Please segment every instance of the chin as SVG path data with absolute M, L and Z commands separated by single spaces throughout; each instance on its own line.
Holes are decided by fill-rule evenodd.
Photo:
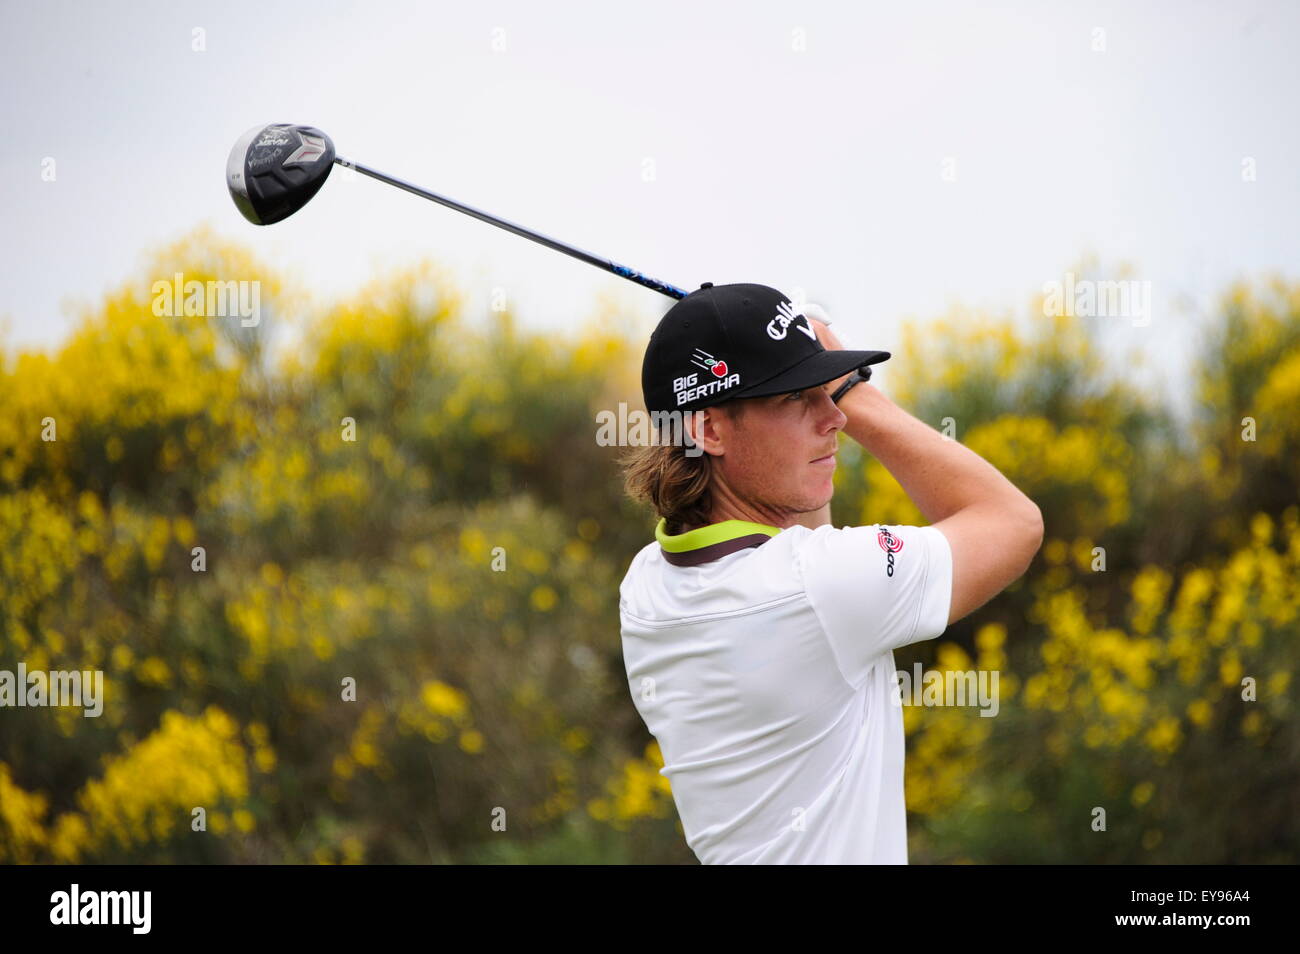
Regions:
M 806 493 L 800 498 L 802 502 L 800 512 L 807 513 L 816 511 L 828 505 L 833 497 L 833 488 L 828 480 L 823 484 L 808 488 Z

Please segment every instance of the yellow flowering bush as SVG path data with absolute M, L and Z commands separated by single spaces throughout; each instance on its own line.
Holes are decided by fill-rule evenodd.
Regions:
M 958 709 L 909 712 L 908 808 L 940 819 L 934 830 L 947 833 L 950 818 L 963 817 L 990 860 L 1000 856 L 1059 861 L 1074 857 L 1142 859 L 1159 847 L 1163 858 L 1181 860 L 1283 859 L 1293 800 L 1283 773 L 1270 780 L 1272 759 L 1282 757 L 1294 740 L 1296 712 L 1294 639 L 1300 624 L 1300 507 L 1293 506 L 1277 521 L 1257 514 L 1243 547 L 1215 566 L 1188 568 L 1176 577 L 1163 567 L 1147 567 L 1132 576 L 1115 626 L 1105 623 L 1100 575 L 1071 568 L 1063 578 L 1038 578 L 1028 624 L 1043 637 L 1011 656 L 1026 675 L 1018 697 L 1003 678 L 1003 713 L 991 737 L 974 713 Z M 993 845 L 1001 826 L 1017 827 L 1007 816 L 1021 795 L 1057 806 L 1038 820 L 1039 846 L 1007 838 L 1001 847 Z M 1099 805 L 1110 813 L 1109 835 L 1089 828 L 1090 812 Z M 1248 840 L 1237 827 L 1237 815 L 1246 810 L 1262 822 Z M 1147 832 L 1161 832 L 1145 850 L 1135 851 Z M 1189 801 L 1180 795 L 1191 787 L 1208 797 Z M 1137 793 L 1130 805 L 1116 797 L 1130 789 Z M 937 837 L 926 845 L 942 851 Z
M 1296 411 L 1300 388 L 1300 289 L 1277 277 L 1261 283 L 1237 282 L 1221 299 L 1222 321 L 1211 327 L 1206 339 L 1204 359 L 1195 372 L 1197 411 L 1195 427 L 1201 447 L 1199 458 L 1204 497 L 1211 510 L 1205 514 L 1209 538 L 1215 546 L 1230 546 L 1238 528 L 1235 517 L 1260 511 L 1271 512 L 1300 498 L 1300 416 Z
M 637 401 L 643 331 L 615 304 L 572 319 L 570 335 L 527 330 L 509 309 L 474 318 L 445 269 L 421 264 L 384 276 L 342 301 L 321 304 L 203 228 L 150 259 L 144 275 L 112 292 L 63 345 L 44 354 L 0 348 L 0 667 L 101 671 L 103 714 L 88 719 L 77 706 L 6 708 L 0 742 L 0 862 L 690 862 L 659 751 L 630 703 L 618 636 L 617 586 L 633 554 L 652 539 L 653 519 L 623 496 L 615 450 L 598 445 L 595 412 Z M 1025 580 L 938 639 L 897 653 L 899 668 L 1000 670 L 998 717 L 959 707 L 908 706 L 906 781 L 913 860 L 1294 860 L 1299 839 L 1293 817 L 1297 606 L 1297 290 L 1279 282 L 1234 288 L 1224 300 L 1220 347 L 1197 367 L 1198 417 L 1190 429 L 1104 360 L 1088 326 L 1035 304 L 1030 322 L 951 316 L 909 329 L 884 381 L 902 406 L 986 456 L 1042 504 L 1049 537 Z M 262 324 L 154 314 L 150 283 L 180 272 L 188 279 L 260 281 Z M 919 522 L 920 516 L 883 467 L 847 446 L 837 477 L 836 522 Z M 1107 833 L 1089 827 L 1095 807 L 1108 811 Z M 1243 416 L 1257 418 L 1257 440 L 1241 439 Z M 192 830 L 193 808 L 205 808 L 207 832 Z
M 206 837 L 249 832 L 255 827 L 255 817 L 246 807 L 249 791 L 247 760 L 234 720 L 213 705 L 197 718 L 172 711 L 165 712 L 159 729 L 129 748 L 124 754 L 107 759 L 102 777 L 89 780 L 76 794 L 77 811 L 64 812 L 46 823 L 49 801 L 44 795 L 25 792 L 12 781 L 8 767 L 0 762 L 0 850 L 13 855 L 10 861 L 88 861 L 110 854 L 123 859 L 148 860 L 165 848 L 162 857 L 187 856 L 196 860 L 218 856 L 205 842 Z

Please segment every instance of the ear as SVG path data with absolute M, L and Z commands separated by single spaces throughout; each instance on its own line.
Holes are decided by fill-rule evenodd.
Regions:
M 720 457 L 724 452 L 727 438 L 733 430 L 731 421 L 725 413 L 715 406 L 696 411 L 685 412 L 683 416 L 683 429 L 692 444 L 699 446 L 707 453 Z

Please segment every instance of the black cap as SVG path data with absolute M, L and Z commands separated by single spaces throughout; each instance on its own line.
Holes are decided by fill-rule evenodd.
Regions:
M 889 359 L 890 352 L 826 350 L 817 338 L 811 322 L 780 291 L 767 286 L 745 283 L 716 286 L 708 282 L 673 305 L 658 323 L 645 352 L 642 373 L 643 396 L 648 411 L 697 410 L 737 398 L 768 396 L 819 386 L 859 368 Z

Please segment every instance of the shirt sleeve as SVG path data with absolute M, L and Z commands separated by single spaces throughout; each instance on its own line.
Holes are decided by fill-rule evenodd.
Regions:
M 952 559 L 950 547 L 942 532 L 932 527 L 878 525 L 838 528 L 825 524 L 810 532 L 796 552 L 796 564 L 809 600 L 825 632 L 845 678 L 855 687 L 861 684 L 877 658 L 885 652 L 941 635 L 947 627 L 952 587 Z

